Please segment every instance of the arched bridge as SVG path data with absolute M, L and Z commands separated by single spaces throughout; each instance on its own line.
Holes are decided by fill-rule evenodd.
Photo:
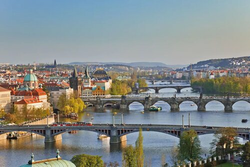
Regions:
M 144 110 L 149 110 L 150 106 L 154 105 L 156 102 L 161 101 L 168 103 L 170 105 L 171 111 L 179 111 L 180 105 L 182 103 L 186 101 L 190 101 L 197 105 L 197 110 L 200 111 L 204 111 L 206 110 L 206 106 L 209 102 L 213 101 L 217 101 L 223 104 L 224 106 L 224 110 L 229 112 L 234 110 L 233 109 L 233 105 L 238 102 L 240 101 L 244 101 L 250 103 L 250 99 L 249 97 L 245 98 L 237 98 L 233 97 L 229 98 L 229 96 L 225 97 L 203 97 L 202 95 L 199 97 L 153 97 L 147 96 L 149 97 L 142 97 L 140 96 L 136 97 L 132 96 L 128 96 L 128 97 L 124 96 L 113 98 L 103 98 L 89 99 L 83 98 L 83 100 L 87 105 L 88 106 L 94 106 L 98 109 L 102 109 L 106 106 L 116 106 L 122 109 L 128 109 L 130 104 L 134 102 L 138 102 L 142 104 L 144 106 Z
M 80 130 L 91 131 L 95 132 L 99 134 L 104 134 L 110 137 L 110 143 L 118 143 L 125 139 L 127 134 L 138 132 L 140 128 L 144 131 L 150 131 L 159 132 L 171 135 L 176 137 L 180 137 L 181 133 L 187 130 L 194 129 L 199 135 L 206 134 L 212 134 L 216 132 L 223 127 L 216 127 L 198 126 L 186 127 L 182 125 L 171 125 L 149 124 L 126 124 L 121 125 L 115 124 L 94 124 L 89 126 L 77 124 L 64 124 L 66 125 L 54 126 L 39 125 L 21 126 L 8 126 L 0 127 L 0 134 L 2 134 L 14 131 L 26 131 L 32 133 L 38 134 L 45 137 L 45 142 L 55 142 L 55 137 L 63 133 L 75 130 L 79 131 Z M 249 140 L 250 138 L 250 128 L 236 128 L 239 137 Z
M 181 90 L 185 88 L 191 88 L 191 85 L 189 84 L 185 84 L 187 85 L 176 85 L 160 86 L 155 86 L 141 87 L 135 88 L 137 87 L 132 88 L 132 91 L 136 94 L 140 94 L 138 93 L 142 90 L 154 89 L 156 94 L 160 93 L 159 92 L 159 90 L 163 89 L 170 88 L 176 89 L 177 93 L 181 93 Z

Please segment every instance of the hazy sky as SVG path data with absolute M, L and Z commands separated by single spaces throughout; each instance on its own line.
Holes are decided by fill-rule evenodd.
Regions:
M 13 63 L 53 62 L 54 58 L 59 63 L 67 63 L 75 61 L 88 62 L 94 61 L 107 62 L 134 62 L 138 61 L 157 62 L 162 62 L 168 64 L 188 64 L 207 59 L 246 56 L 250 55 L 250 0 L 0 0 L 0 63 L 6 62 Z

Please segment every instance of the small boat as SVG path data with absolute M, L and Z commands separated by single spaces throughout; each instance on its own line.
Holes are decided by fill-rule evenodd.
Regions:
M 144 114 L 144 111 L 141 111 L 142 114 Z
M 149 111 L 161 111 L 162 109 L 162 107 L 158 107 L 153 105 L 154 106 L 150 106 Z
M 246 119 L 242 119 L 242 123 L 245 123 L 249 120 Z
M 192 104 L 189 106 L 194 106 L 196 104 Z

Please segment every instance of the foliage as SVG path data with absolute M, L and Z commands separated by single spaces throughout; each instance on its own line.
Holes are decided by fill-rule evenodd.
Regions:
M 0 110 L 0 118 L 2 118 L 5 114 L 5 112 L 3 108 L 1 109 Z
M 178 158 L 179 150 L 177 146 L 173 146 L 170 153 L 170 157 L 171 161 L 174 166 L 177 166 L 178 162 Z
M 144 159 L 143 146 L 143 141 L 142 130 L 140 127 L 139 134 L 139 135 L 137 139 L 135 148 L 136 152 L 136 155 L 137 167 L 143 167 L 144 163 Z
M 250 164 L 250 143 L 248 140 L 247 144 L 246 142 L 243 148 L 243 154 L 241 158 L 244 163 L 244 166 L 246 164 Z
M 140 79 L 142 78 L 138 79 L 137 81 L 139 85 L 139 87 L 147 87 L 148 86 L 145 79 Z
M 115 162 L 104 163 L 104 167 L 119 167 L 119 163 L 115 161 Z
M 212 79 L 204 79 L 206 78 L 200 79 L 192 79 L 191 84 L 192 88 L 193 87 L 201 86 L 203 88 L 203 92 L 206 93 L 210 94 L 213 93 L 239 93 L 250 94 L 250 78 L 246 77 L 238 78 L 240 77 L 218 77 L 220 78 Z
M 196 160 L 200 159 L 200 155 L 201 149 L 200 142 L 198 137 L 197 132 L 191 129 L 192 130 L 184 131 L 182 134 L 180 138 L 179 148 L 179 152 L 178 157 L 180 161 L 184 161 L 187 160 L 192 162 Z
M 18 110 L 15 106 L 13 110 L 13 111 L 9 113 L 5 114 L 5 120 L 6 122 L 19 124 L 26 121 L 33 120 L 38 118 L 42 118 L 48 116 L 46 115 L 50 115 L 50 113 L 49 109 L 39 108 L 28 108 L 24 106 L 23 108 Z
M 215 138 L 211 144 L 211 153 L 214 154 L 221 155 L 225 155 L 230 152 L 230 151 L 233 147 L 234 144 L 237 143 L 237 137 L 236 139 L 237 133 L 236 129 L 235 129 L 231 127 L 226 127 L 218 130 L 214 136 L 215 136 Z
M 123 166 L 126 167 L 137 167 L 136 152 L 136 150 L 132 147 L 134 146 L 130 145 L 124 149 L 123 154 Z
M 75 164 L 76 166 L 77 167 L 102 167 L 104 166 L 103 159 L 102 161 L 101 156 L 96 156 L 84 154 L 80 154 L 82 155 L 77 155 L 73 156 L 73 159 L 72 157 L 71 162 Z
M 113 80 L 112 82 L 112 86 L 110 90 L 110 94 L 113 95 L 125 95 L 131 92 L 131 87 L 129 87 L 128 83 L 129 82 L 125 80 L 119 81 L 121 80 Z
M 62 111 L 63 114 L 68 115 L 73 112 L 76 113 L 80 112 L 85 108 L 87 107 L 85 105 L 81 98 L 78 97 L 78 98 L 74 96 L 72 96 L 68 99 L 66 98 L 66 94 L 62 94 L 59 98 L 57 105 L 58 109 L 61 111 Z

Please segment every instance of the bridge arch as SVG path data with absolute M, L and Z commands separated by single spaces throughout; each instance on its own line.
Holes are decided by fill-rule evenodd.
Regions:
M 84 104 L 87 106 L 85 107 L 94 107 L 96 105 L 92 104 L 94 103 L 88 102 Z
M 108 101 L 103 104 L 103 108 L 108 107 L 112 107 L 117 104 L 116 102 Z
M 167 92 L 176 93 L 177 91 L 177 89 L 173 88 L 159 88 L 158 91 L 159 89 L 159 93 L 163 93 Z
M 224 111 L 225 110 L 225 106 L 224 106 L 223 102 L 222 102 L 218 100 L 210 100 L 212 101 L 208 101 L 205 105 L 206 111 L 216 111 L 214 110 Z
M 160 101 L 155 101 L 153 105 L 162 107 L 162 110 L 170 110 L 171 107 L 169 103 L 163 100 L 158 100 Z
M 179 138 L 181 134 L 181 132 L 177 130 L 168 130 L 158 131 L 153 129 L 147 128 L 142 128 L 142 131 L 147 132 L 154 132 L 161 133 L 172 136 L 176 138 Z M 117 133 L 119 134 L 118 136 L 120 137 L 134 133 L 139 132 L 139 129 L 136 130 L 134 129 L 131 130 L 123 133 Z
M 247 111 L 250 110 L 250 102 L 244 99 L 242 99 L 237 101 L 233 104 L 232 108 L 233 106 L 233 110 L 243 110 Z
M 130 106 L 133 105 L 138 106 L 136 108 L 143 110 L 144 109 L 144 105 L 143 102 L 137 101 L 132 101 L 127 104 L 129 110 L 138 110 Z
M 180 110 L 184 110 L 185 107 L 185 110 L 192 111 L 196 110 L 197 112 L 198 106 L 195 102 L 194 102 L 191 100 L 184 100 L 180 102 L 179 105 Z
M 37 129 L 39 130 L 19 130 L 21 131 L 13 130 L 2 130 L 0 131 L 0 135 L 12 132 L 24 132 L 33 133 L 38 135 L 45 136 L 45 130 L 41 130 Z

